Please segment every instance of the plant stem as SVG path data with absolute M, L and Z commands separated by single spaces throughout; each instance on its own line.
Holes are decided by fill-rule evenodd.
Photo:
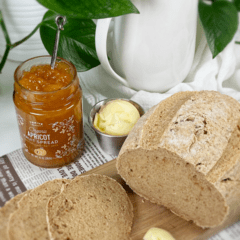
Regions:
M 11 47 L 7 45 L 7 46 L 5 50 L 4 54 L 0 63 L 0 74 L 3 73 L 1 72 L 4 66 L 6 61 L 11 48 L 9 48 Z
M 11 44 L 10 38 L 7 31 L 6 26 L 4 22 L 1 10 L 0 11 L 0 25 L 3 31 L 6 42 L 8 45 L 12 45 Z
M 11 43 L 10 38 L 7 31 L 6 26 L 4 22 L 1 10 L 0 11 L 0 25 L 3 31 L 6 42 L 6 48 L 2 59 L 0 63 L 0 75 L 2 70 L 2 69 L 5 64 L 6 61 L 10 50 L 11 48 Z
M 19 45 L 27 40 L 38 30 L 42 23 L 40 23 L 35 27 L 31 33 L 19 41 L 16 42 L 12 44 L 10 40 L 10 38 L 8 34 L 6 26 L 4 22 L 1 10 L 0 11 L 0 27 L 2 28 L 6 42 L 6 48 L 4 54 L 0 63 L 0 75 L 8 56 L 10 50 Z
M 39 23 L 30 34 L 23 38 L 23 39 L 12 44 L 11 45 L 11 49 L 19 45 L 27 40 L 38 30 L 41 25 L 41 23 Z

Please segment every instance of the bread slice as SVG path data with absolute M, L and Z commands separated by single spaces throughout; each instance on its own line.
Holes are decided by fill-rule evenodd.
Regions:
M 30 191 L 31 190 L 27 191 L 17 195 L 11 199 L 7 202 L 6 203 L 0 210 L 0 239 L 2 240 L 6 240 L 8 239 L 8 235 L 7 228 L 10 216 L 18 207 L 18 203 L 22 197 Z
M 76 177 L 65 189 L 62 193 L 55 197 L 50 199 L 48 205 L 48 211 L 47 215 L 50 237 L 51 240 L 69 239 L 74 240 L 78 240 L 82 239 L 87 240 L 93 239 L 110 240 L 130 240 L 130 234 L 133 218 L 133 207 L 123 187 L 115 180 L 106 176 L 97 174 L 91 174 L 89 175 Z
M 31 240 L 35 239 L 40 240 L 47 240 L 49 239 L 47 227 L 46 214 L 46 208 L 49 198 L 57 195 L 63 190 L 66 185 L 70 180 L 56 179 L 55 180 L 49 181 L 33 189 L 30 193 L 23 196 L 18 205 L 19 205 L 18 209 L 11 214 L 8 226 L 8 236 L 9 240 Z
M 167 207 L 173 212 L 187 220 L 192 220 L 198 225 L 204 228 L 217 226 L 224 222 L 229 214 L 240 214 L 234 211 L 240 200 L 240 104 L 231 97 L 212 91 L 201 91 L 199 92 L 180 92 L 166 99 L 150 110 L 138 121 L 126 140 L 117 159 L 117 168 L 120 175 L 136 193 L 153 202 Z

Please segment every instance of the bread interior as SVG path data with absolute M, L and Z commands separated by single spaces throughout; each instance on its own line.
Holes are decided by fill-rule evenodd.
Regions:
M 210 183 L 208 182 L 203 174 L 195 170 L 193 165 L 184 161 L 179 157 L 170 152 L 165 149 L 150 150 L 136 149 L 123 154 L 122 154 L 118 160 L 118 170 L 120 174 L 131 188 L 138 194 L 155 203 L 163 205 L 179 216 L 193 221 L 198 225 L 204 228 L 217 226 L 224 220 L 228 212 L 228 208 L 225 203 L 224 199 L 220 192 Z

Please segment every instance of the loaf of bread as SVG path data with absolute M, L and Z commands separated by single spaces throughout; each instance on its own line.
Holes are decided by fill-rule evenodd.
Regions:
M 62 193 L 50 199 L 48 204 L 47 217 L 50 240 L 61 240 L 65 239 L 78 240 L 82 239 L 87 240 L 97 239 L 102 240 L 129 240 L 133 218 L 133 208 L 127 194 L 121 185 L 113 179 L 103 175 L 95 174 L 91 174 L 89 175 L 76 177 L 65 189 Z
M 240 215 L 236 210 L 240 203 L 240 105 L 234 98 L 212 91 L 201 91 L 199 92 L 180 92 L 166 99 L 148 111 L 137 123 L 126 140 L 117 159 L 117 168 L 120 175 L 136 193 L 154 203 L 163 205 L 179 216 L 187 220 L 191 220 L 203 228 L 217 226 L 223 223 L 231 213 Z
M 59 194 L 70 180 L 54 179 L 56 180 L 49 181 L 37 187 L 27 194 L 24 195 L 18 203 L 18 208 L 11 214 L 8 226 L 8 240 L 31 240 L 35 239 L 42 240 L 49 240 L 47 225 L 46 214 L 46 209 L 49 198 Z

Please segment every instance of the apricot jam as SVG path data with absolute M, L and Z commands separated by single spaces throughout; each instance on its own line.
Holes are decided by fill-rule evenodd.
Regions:
M 75 67 L 69 62 L 61 58 L 57 58 L 55 68 L 51 70 L 50 62 L 52 57 L 48 56 L 42 56 L 27 60 L 16 69 L 14 76 L 15 80 L 13 97 L 16 110 L 22 145 L 24 155 L 30 162 L 38 166 L 50 168 L 63 166 L 73 161 L 76 157 L 81 155 L 84 148 L 83 127 L 82 104 L 82 92 Z

